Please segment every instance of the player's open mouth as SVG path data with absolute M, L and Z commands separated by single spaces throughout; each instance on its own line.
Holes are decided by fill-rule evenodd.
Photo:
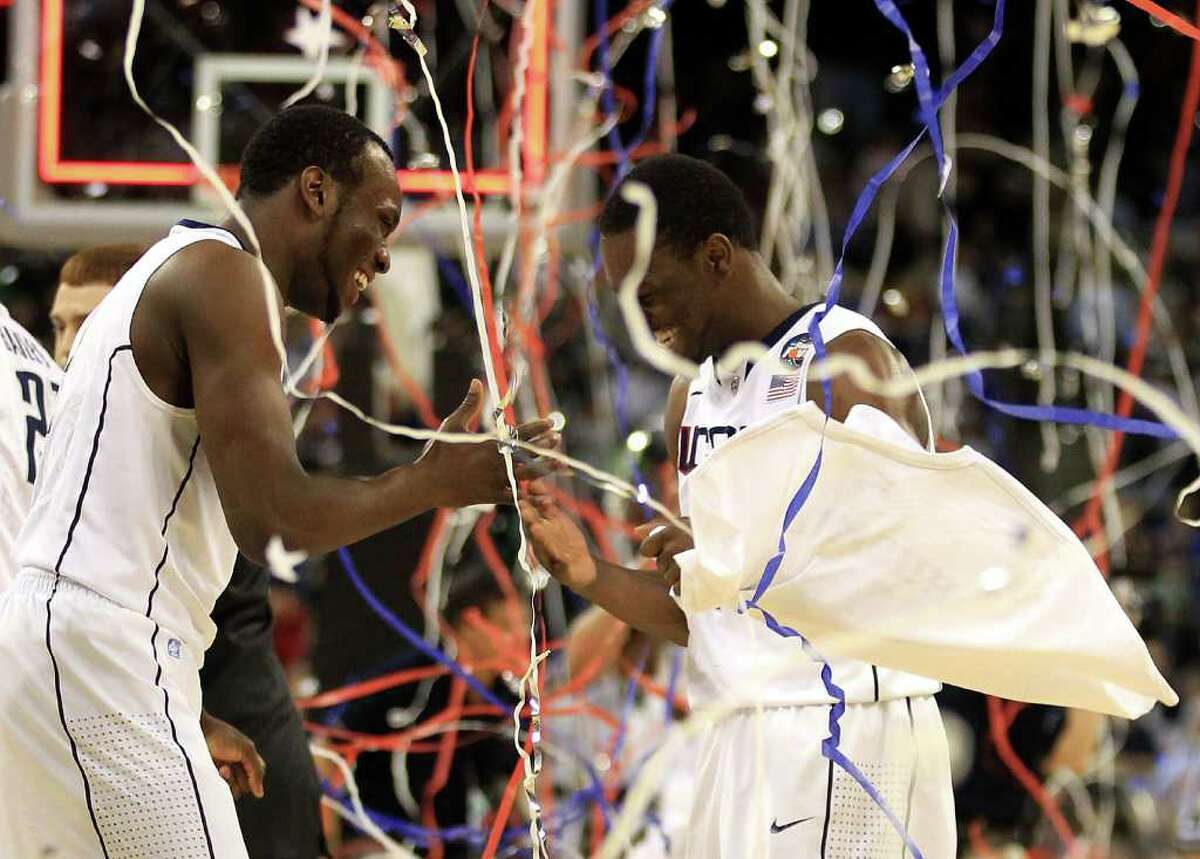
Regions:
M 357 288 L 360 293 L 366 290 L 370 283 L 370 280 L 367 274 L 361 269 L 357 269 L 354 274 L 354 281 Z

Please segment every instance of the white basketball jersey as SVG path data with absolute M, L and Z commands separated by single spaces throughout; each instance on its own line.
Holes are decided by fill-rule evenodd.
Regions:
M 779 706 L 825 704 L 833 701 L 820 677 L 823 662 L 810 646 L 770 631 L 757 612 L 739 612 L 732 606 L 689 615 L 688 690 L 693 708 L 716 704 Z M 745 428 L 805 400 L 807 371 L 815 351 L 807 333 L 812 318 L 824 305 L 817 305 L 796 311 L 763 340 L 790 370 L 784 373 L 765 364 L 742 366 L 736 373 L 720 379 L 711 356 L 701 367 L 700 376 L 691 383 L 679 435 L 679 496 L 682 515 L 689 516 L 688 474 L 723 443 Z M 830 659 L 834 683 L 844 691 L 848 703 L 860 703 L 931 694 L 941 688 L 935 681 L 851 660 Z M 820 322 L 820 332 L 826 344 L 847 331 L 864 330 L 886 341 L 884 333 L 868 318 L 835 305 Z
M 59 396 L 55 419 L 35 487 L 32 510 L 17 541 L 18 564 L 65 576 L 131 610 L 144 614 L 191 646 L 206 650 L 216 630 L 208 614 L 230 578 L 236 553 L 199 434 L 194 410 L 176 407 L 154 395 L 137 368 L 130 341 L 130 322 L 148 279 L 175 253 L 196 241 L 213 240 L 240 247 L 233 235 L 222 229 L 185 221 L 147 251 L 86 320 L 75 342 Z
M 16 575 L 17 567 L 14 552 L 16 536 L 30 508 L 34 483 L 38 473 L 49 426 L 49 421 L 62 378 L 62 373 L 48 353 L 26 330 L 13 320 L 4 306 L 0 304 L 0 591 L 4 590 Z

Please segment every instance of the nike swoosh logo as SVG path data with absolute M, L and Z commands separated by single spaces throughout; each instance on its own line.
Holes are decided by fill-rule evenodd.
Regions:
M 814 819 L 811 817 L 805 817 L 780 825 L 777 820 L 773 820 L 770 829 L 771 834 L 776 834 L 784 831 L 796 825 Z

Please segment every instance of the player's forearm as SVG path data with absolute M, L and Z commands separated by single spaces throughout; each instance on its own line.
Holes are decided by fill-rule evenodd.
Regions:
M 662 582 L 651 573 L 621 567 L 599 559 L 593 559 L 596 567 L 596 576 L 590 584 L 576 588 L 578 593 L 636 629 L 654 637 L 686 646 L 688 642 L 688 629 L 685 615 L 669 594 Z
M 569 676 L 574 677 L 594 663 L 604 667 L 614 666 L 631 633 L 630 627 L 618 618 L 598 606 L 593 606 L 573 621 L 568 631 L 565 649 Z
M 443 495 L 441 482 L 423 465 L 416 463 L 394 468 L 376 477 L 361 479 L 302 474 L 289 481 L 287 486 L 272 493 L 274 499 L 259 497 L 257 510 L 241 517 L 239 525 L 229 522 L 239 549 L 252 560 L 262 562 L 266 544 L 274 536 L 278 536 L 286 549 L 303 551 L 311 555 L 322 554 L 371 536 L 441 505 Z

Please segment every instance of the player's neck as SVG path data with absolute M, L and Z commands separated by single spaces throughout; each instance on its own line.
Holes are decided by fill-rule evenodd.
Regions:
M 285 235 L 276 225 L 282 222 L 281 216 L 271 211 L 272 203 L 271 198 L 260 200 L 251 198 L 240 201 L 254 231 L 261 257 L 286 303 L 289 297 L 293 274 L 292 255 L 288 250 Z M 235 236 L 244 248 L 253 253 L 255 245 L 249 234 L 237 220 L 230 216 L 220 225 Z
M 737 300 L 727 302 L 727 311 L 723 316 L 719 343 L 713 353 L 719 355 L 736 343 L 762 340 L 776 328 L 790 315 L 802 306 L 801 302 L 784 292 L 779 282 L 755 253 L 745 264 L 745 271 L 738 274 L 736 288 Z

